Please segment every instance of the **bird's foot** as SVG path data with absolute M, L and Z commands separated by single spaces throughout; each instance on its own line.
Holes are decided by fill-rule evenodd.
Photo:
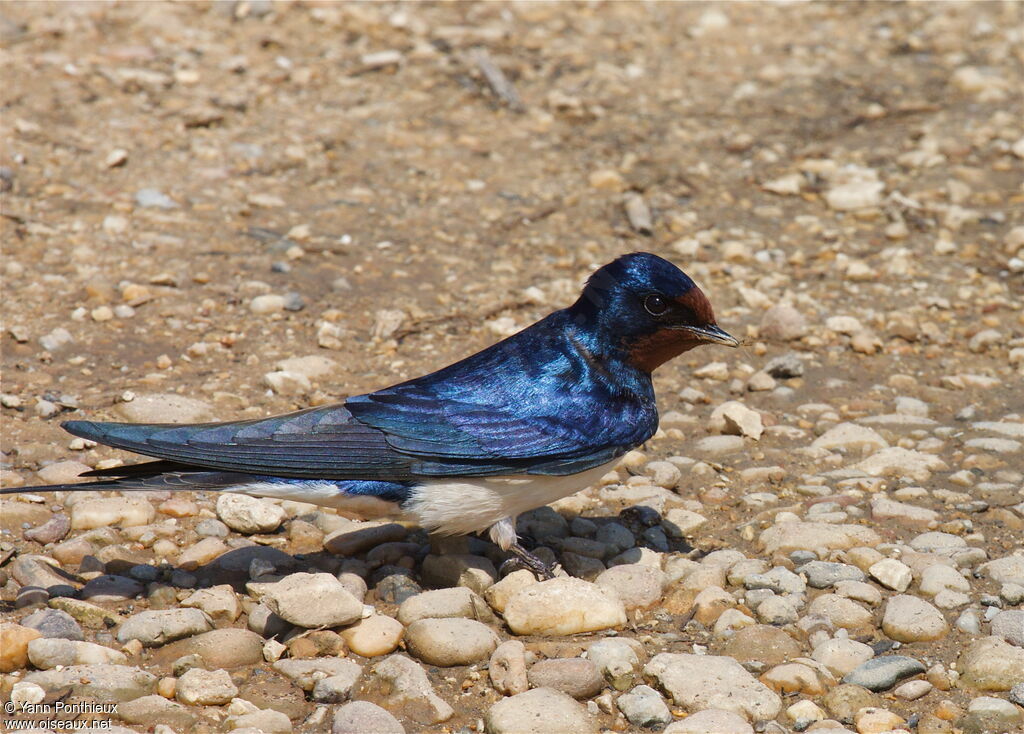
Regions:
M 542 580 L 549 580 L 555 578 L 555 573 L 557 566 L 550 565 L 546 563 L 540 558 L 523 547 L 518 542 L 510 545 L 508 549 L 515 557 L 510 559 L 503 564 L 503 568 L 509 564 L 522 567 L 531 571 L 535 574 Z

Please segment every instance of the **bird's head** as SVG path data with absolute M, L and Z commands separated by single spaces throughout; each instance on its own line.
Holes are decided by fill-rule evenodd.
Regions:
M 603 343 L 620 351 L 631 365 L 647 372 L 686 351 L 703 344 L 719 344 L 736 347 L 740 342 L 717 326 L 712 306 L 700 288 L 681 270 L 670 262 L 653 254 L 640 252 L 625 255 L 602 267 L 590 277 L 579 299 L 569 310 L 577 324 L 591 333 Z

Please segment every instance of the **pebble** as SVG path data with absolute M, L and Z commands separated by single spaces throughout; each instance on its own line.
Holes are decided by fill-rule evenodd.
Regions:
M 754 728 L 740 715 L 733 711 L 716 708 L 710 708 L 696 712 L 682 720 L 673 722 L 663 730 L 663 734 L 708 734 L 712 731 L 716 734 L 754 734 Z
M 117 639 L 123 644 L 135 639 L 147 647 L 160 646 L 179 639 L 212 630 L 212 621 L 205 613 L 198 609 L 169 609 L 138 612 L 126 620 L 118 630 Z
M 45 638 L 56 638 L 74 641 L 81 641 L 85 640 L 83 630 L 77 621 L 65 611 L 53 608 L 40 609 L 25 617 L 21 621 L 22 625 L 37 630 Z
M 179 656 L 196 656 L 203 667 L 210 669 L 226 668 L 231 669 L 262 662 L 263 656 L 264 639 L 259 635 L 249 630 L 227 627 L 206 632 L 184 639 L 169 646 L 168 655 L 175 654 Z
M 972 641 L 960 656 L 958 663 L 962 684 L 985 691 L 1007 691 L 1024 681 L 1024 649 L 1010 644 L 998 637 L 992 636 Z
M 420 619 L 435 618 L 465 618 L 480 621 L 491 621 L 493 616 L 488 605 L 482 597 L 466 587 L 450 588 L 427 591 L 411 597 L 402 602 L 398 609 L 397 620 L 402 624 L 407 626 Z
M 273 669 L 290 680 L 303 691 L 311 692 L 319 681 L 328 678 L 343 678 L 350 679 L 354 685 L 363 672 L 362 667 L 357 663 L 348 659 L 336 657 L 322 657 L 313 659 L 293 659 L 279 660 L 272 665 Z
M 235 493 L 220 493 L 217 498 L 216 509 L 218 518 L 231 529 L 244 534 L 271 533 L 277 530 L 287 517 L 284 511 L 279 505 L 269 500 Z
M 23 677 L 25 681 L 35 683 L 43 688 L 48 694 L 57 693 L 102 703 L 116 703 L 132 700 L 151 693 L 157 680 L 155 676 L 136 667 L 105 664 L 103 665 L 75 665 L 53 670 L 30 673 Z
M 492 686 L 501 694 L 507 696 L 517 695 L 529 689 L 529 684 L 525 656 L 526 650 L 524 644 L 518 640 L 508 640 L 498 645 L 490 657 L 488 668 L 488 672 Z
M 30 642 L 43 636 L 38 630 L 17 624 L 3 622 L 0 626 L 0 673 L 7 673 L 26 668 L 28 664 L 28 649 Z
M 787 554 L 799 550 L 821 551 L 818 556 L 827 555 L 828 550 L 844 550 L 859 546 L 874 546 L 882 541 L 875 531 L 867 527 L 857 525 L 794 521 L 785 521 L 771 526 L 762 532 L 759 540 L 766 554 L 782 553 Z
M 770 307 L 764 314 L 761 320 L 759 334 L 764 339 L 782 341 L 792 341 L 800 338 L 807 333 L 808 327 L 805 317 L 795 308 L 791 304 L 781 303 Z M 780 376 L 770 370 L 766 369 L 774 377 Z
M 658 687 L 671 697 L 674 703 L 691 711 L 698 711 L 705 708 L 719 708 L 738 713 L 752 720 L 773 719 L 781 712 L 782 701 L 777 694 L 756 679 L 731 657 L 670 653 L 659 653 L 644 668 L 645 677 L 657 681 Z
M 853 630 L 869 627 L 872 621 L 872 613 L 853 601 L 836 594 L 827 594 L 816 597 L 807 608 L 807 613 L 821 616 L 827 619 L 836 627 Z
M 390 710 L 400 710 L 420 724 L 431 725 L 446 721 L 454 715 L 454 709 L 436 694 L 423 668 L 412 660 L 400 654 L 393 654 L 372 666 L 365 685 L 369 691 L 379 694 Z
M 355 556 L 379 545 L 390 542 L 399 542 L 404 540 L 409 531 L 399 523 L 387 522 L 350 522 L 342 527 L 329 533 L 324 540 L 324 547 L 328 552 L 347 557 Z
M 876 431 L 868 427 L 846 422 L 833 426 L 811 443 L 811 448 L 820 448 L 830 450 L 842 450 L 848 452 L 869 453 L 889 447 L 889 443 Z
M 548 688 L 537 688 L 500 700 L 487 711 L 485 718 L 486 731 L 491 734 L 597 734 L 598 728 L 595 722 L 584 707 L 567 694 Z
M 447 618 L 441 619 L 429 618 L 417 620 L 408 626 L 405 636 L 407 647 L 412 655 L 429 664 L 445 667 L 471 664 L 488 658 L 499 643 L 499 639 L 492 629 L 483 623 L 471 619 L 457 618 Z
M 741 436 L 733 436 L 723 435 L 721 436 L 713 436 L 702 438 L 697 441 L 693 444 L 694 453 L 704 456 L 713 457 L 722 456 L 739 452 L 745 449 L 746 444 Z
M 78 461 L 60 461 L 49 464 L 38 471 L 37 475 L 44 484 L 57 484 L 74 483 L 82 473 L 92 468 Z
M 834 675 L 841 678 L 857 668 L 874 657 L 874 651 L 870 646 L 850 639 L 837 638 L 828 640 L 815 647 L 812 654 L 812 658 L 821 663 Z
M 375 614 L 359 621 L 342 631 L 341 635 L 350 651 L 364 657 L 376 657 L 389 654 L 395 650 L 401 642 L 405 633 L 402 623 L 386 615 Z
M 354 597 L 333 575 L 324 573 L 293 573 L 274 583 L 262 583 L 250 582 L 246 587 L 250 594 L 262 602 L 281 618 L 292 624 L 305 628 L 330 627 L 347 625 L 361 618 L 363 610 L 363 603 Z
M 902 728 L 906 722 L 903 718 L 891 711 L 881 708 L 868 707 L 858 711 L 854 718 L 854 723 L 859 734 L 881 734 Z
M 638 685 L 628 693 L 622 695 L 617 699 L 616 704 L 631 724 L 638 727 L 651 728 L 671 723 L 673 719 L 668 707 L 657 691 L 646 685 Z
M 604 678 L 593 661 L 582 658 L 555 658 L 537 662 L 528 670 L 528 680 L 531 688 L 551 688 L 567 694 L 577 699 L 592 698 L 600 692 L 604 685 Z
M 129 527 L 146 525 L 152 522 L 156 514 L 154 507 L 146 499 L 127 497 L 113 497 L 109 498 L 90 499 L 76 502 L 70 511 L 72 529 L 85 530 L 113 526 Z
M 194 706 L 198 705 L 205 706 L 228 704 L 239 693 L 238 689 L 233 682 L 229 673 L 224 670 L 207 670 L 195 667 L 190 669 L 178 678 L 175 689 L 175 696 L 180 703 Z
M 561 636 L 621 627 L 627 620 L 625 606 L 617 594 L 585 581 L 573 578 L 558 578 L 527 586 L 517 592 L 509 599 L 504 612 L 506 623 L 515 634 L 528 635 Z
M 172 393 L 167 394 L 136 394 L 131 401 L 119 403 L 116 410 L 126 421 L 141 423 L 198 423 L 215 419 L 215 412 L 211 405 L 201 400 Z
M 38 638 L 30 641 L 28 645 L 28 657 L 34 667 L 44 670 L 60 666 L 83 665 L 100 665 L 109 664 L 124 665 L 128 662 L 127 658 L 122 652 L 93 643 L 56 638 Z
M 887 558 L 869 566 L 868 572 L 872 577 L 884 586 L 899 592 L 905 591 L 910 585 L 913 579 L 912 569 L 897 559 Z
M 910 701 L 916 700 L 926 695 L 933 689 L 933 685 L 929 681 L 917 679 L 909 681 L 898 686 L 893 692 L 896 697 L 903 700 Z
M 406 734 L 406 730 L 398 720 L 388 711 L 369 701 L 353 701 L 337 708 L 333 718 L 331 728 L 331 734 L 367 734 L 371 732 L 375 734 Z
M 645 564 L 621 564 L 608 569 L 600 573 L 594 582 L 598 587 L 613 592 L 622 600 L 627 610 L 650 607 L 660 602 L 666 582 L 665 574 L 659 569 Z
M 880 691 L 887 690 L 905 678 L 925 672 L 925 666 L 919 661 L 911 657 L 892 655 L 874 658 L 863 663 L 843 677 L 843 683 L 856 685 L 872 691 Z
M 1009 732 L 1018 730 L 1024 722 L 1024 713 L 1012 703 L 1003 699 L 989 696 L 980 696 L 971 700 L 968 706 L 967 715 L 956 723 L 966 732 Z
M 214 621 L 232 622 L 237 619 L 241 612 L 241 608 L 233 588 L 226 584 L 196 591 L 181 601 L 181 606 L 189 608 L 196 608 L 202 610 Z
M 758 624 L 738 631 L 729 639 L 723 649 L 724 654 L 741 661 L 756 661 L 768 665 L 775 665 L 802 655 L 802 649 L 799 643 L 782 629 L 764 624 Z
M 991 635 L 1001 637 L 1008 642 L 1020 648 L 1024 648 L 1024 610 L 1006 610 L 998 613 L 991 619 Z
M 153 188 L 144 188 L 137 191 L 135 195 L 135 201 L 138 206 L 144 208 L 156 208 L 168 210 L 177 208 L 178 204 L 172 199 L 160 190 Z
M 194 725 L 195 714 L 187 707 L 177 702 L 168 700 L 163 695 L 153 694 L 120 703 L 117 708 L 117 713 L 120 719 L 129 724 L 147 728 L 169 727 L 173 730 L 188 730 Z
M 865 573 L 855 566 L 849 564 L 821 561 L 812 561 L 800 566 L 798 571 L 807 577 L 807 584 L 813 588 L 823 589 L 832 587 L 843 581 L 864 581 Z
M 888 598 L 882 622 L 882 629 L 890 638 L 903 642 L 931 641 L 941 639 L 949 632 L 949 627 L 941 612 L 926 601 L 916 596 L 901 594 Z

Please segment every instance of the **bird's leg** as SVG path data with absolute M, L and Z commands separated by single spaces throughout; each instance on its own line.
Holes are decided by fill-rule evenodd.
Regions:
M 490 538 L 501 548 L 512 553 L 515 557 L 508 560 L 503 566 L 510 565 L 523 566 L 537 575 L 543 580 L 553 579 L 555 568 L 547 564 L 537 556 L 524 548 L 519 542 L 515 529 L 515 519 L 511 517 L 506 517 L 491 526 L 489 533 Z
M 511 560 L 521 564 L 536 574 L 542 580 L 549 580 L 555 578 L 555 567 L 549 565 L 540 558 L 526 549 L 517 542 L 514 542 L 508 549 L 516 558 Z

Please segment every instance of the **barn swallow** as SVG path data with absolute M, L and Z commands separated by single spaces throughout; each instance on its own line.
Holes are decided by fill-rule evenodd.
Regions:
M 262 419 L 202 424 L 136 424 L 74 420 L 61 424 L 70 434 L 158 460 L 84 473 L 98 482 L 32 488 L 40 490 L 100 490 L 205 489 L 303 501 L 367 517 L 397 516 L 440 535 L 460 535 L 489 529 L 490 539 L 542 576 L 551 577 L 551 568 L 519 544 L 514 522 L 519 514 L 577 492 L 603 476 L 623 454 L 648 440 L 658 428 L 658 415 L 651 374 L 659 365 L 703 343 L 737 347 L 737 340 L 718 327 L 709 299 L 685 273 L 663 258 L 645 252 L 624 255 L 592 273 L 577 301 L 498 343 L 436 372 L 339 403 Z

